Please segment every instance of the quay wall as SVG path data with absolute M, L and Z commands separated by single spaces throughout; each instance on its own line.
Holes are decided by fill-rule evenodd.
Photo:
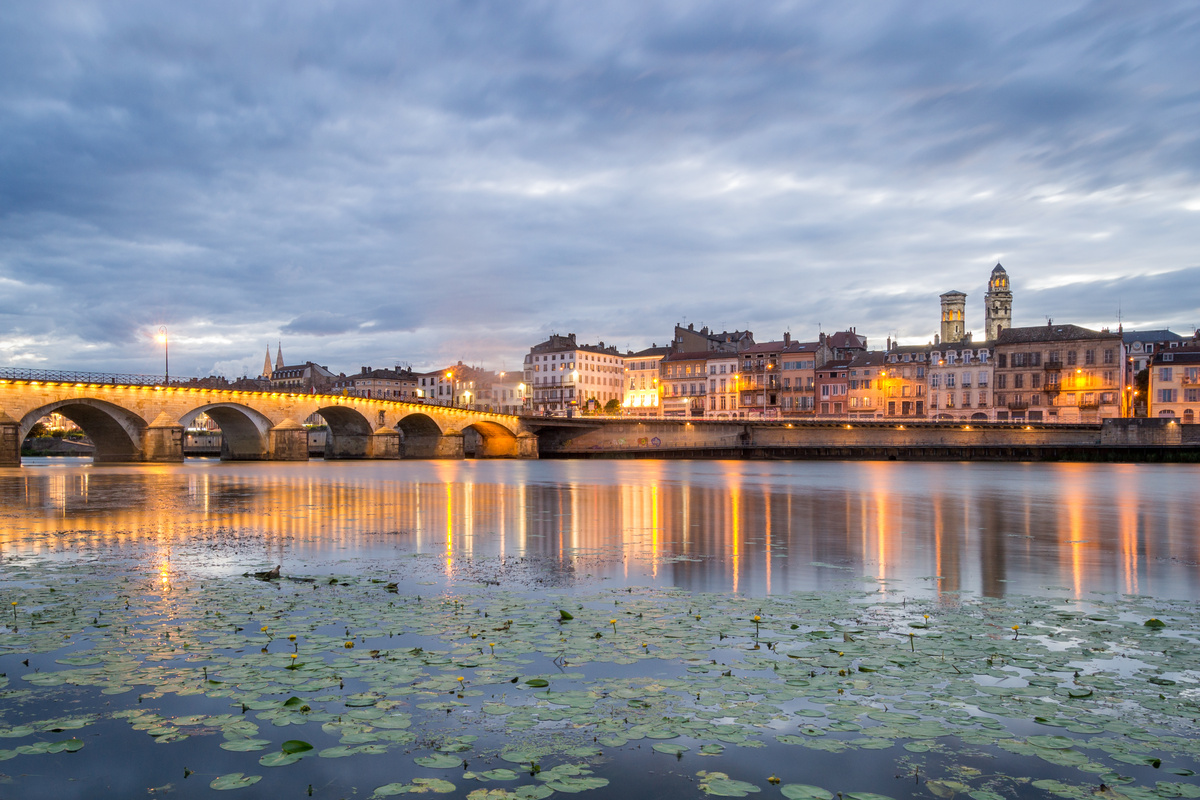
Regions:
M 1031 425 L 1007 423 L 885 422 L 719 422 L 659 420 L 636 422 L 610 422 L 590 428 L 579 427 L 539 432 L 539 453 L 543 458 L 698 458 L 779 459 L 1143 461 L 1177 461 L 1200 462 L 1200 425 L 1184 425 L 1168 420 L 1107 420 L 1101 425 Z

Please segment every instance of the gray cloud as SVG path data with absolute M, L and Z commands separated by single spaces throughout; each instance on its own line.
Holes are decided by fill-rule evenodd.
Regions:
M 754 330 L 762 338 L 855 326 L 879 344 L 889 333 L 924 341 L 936 326 L 938 293 L 958 287 L 978 305 L 990 266 L 1003 260 L 1015 283 L 1017 317 L 1115 324 L 1115 313 L 1184 331 L 1196 322 L 1194 233 L 1200 213 L 1199 20 L 1188 2 L 967 5 L 899 2 L 871 7 L 803 3 L 413 4 L 342 3 L 332 7 L 275 2 L 168 7 L 150 3 L 48 2 L 0 8 L 0 356 L 63 367 L 155 371 L 161 354 L 149 334 L 164 323 L 172 330 L 172 360 L 183 374 L 257 364 L 264 344 L 282 338 L 288 361 L 312 359 L 341 371 L 365 363 L 403 362 L 430 368 L 457 359 L 509 367 L 551 328 L 638 348 L 666 340 L 675 321 Z

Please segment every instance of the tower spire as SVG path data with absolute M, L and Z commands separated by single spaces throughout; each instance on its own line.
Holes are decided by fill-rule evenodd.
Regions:
M 269 379 L 273 373 L 269 349 L 269 344 L 266 349 L 264 361 L 264 366 L 262 376 Z
M 282 369 L 285 365 L 282 354 L 281 344 L 281 340 L 278 345 L 277 355 L 275 369 Z

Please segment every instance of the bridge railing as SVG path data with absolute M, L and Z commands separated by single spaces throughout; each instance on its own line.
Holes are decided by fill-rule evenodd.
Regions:
M 84 383 L 114 385 L 163 385 L 164 376 L 126 373 L 101 373 L 53 370 L 45 370 L 9 367 L 0 367 L 0 379 L 27 381 L 39 381 L 69 383 Z

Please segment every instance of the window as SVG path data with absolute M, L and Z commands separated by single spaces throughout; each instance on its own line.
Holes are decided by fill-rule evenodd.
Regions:
M 1096 362 L 1096 351 L 1093 349 L 1085 350 L 1085 359 L 1084 361 L 1085 365 L 1094 365 Z
M 1103 353 L 1103 364 L 1111 364 L 1115 363 L 1115 351 L 1111 348 L 1106 348 Z
M 1007 354 L 1001 354 L 997 355 L 997 363 L 998 367 L 1003 368 L 1007 368 Z
M 1033 373 L 1031 376 L 1031 388 L 1037 389 L 1040 388 L 1041 382 L 1041 373 Z
M 1173 380 L 1173 368 L 1169 367 L 1161 367 L 1159 371 L 1159 380 L 1165 382 L 1169 382 Z
M 1023 373 L 1018 373 L 1013 376 L 1013 389 L 1020 389 L 1024 388 L 1024 377 L 1025 377 Z
M 1185 402 L 1192 403 L 1200 402 L 1200 389 L 1194 388 L 1186 388 L 1184 391 L 1184 398 Z
M 929 380 L 931 388 L 937 389 L 940 385 L 940 373 L 932 373 Z
M 1172 403 L 1177 402 L 1177 389 L 1160 389 L 1158 392 L 1158 402 L 1163 403 Z
M 1001 374 L 996 377 L 996 384 L 997 388 L 1002 390 L 1007 388 L 1007 375 Z
M 1066 353 L 1066 362 L 1068 366 L 1075 366 L 1077 363 L 1077 352 L 1074 350 L 1068 350 Z

